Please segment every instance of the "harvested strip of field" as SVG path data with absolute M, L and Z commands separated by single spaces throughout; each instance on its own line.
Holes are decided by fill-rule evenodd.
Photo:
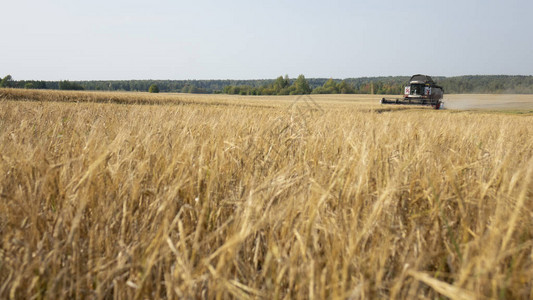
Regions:
M 507 95 L 503 94 L 497 95 L 484 95 L 474 94 L 470 95 L 464 94 L 462 95 L 446 95 L 445 107 L 449 109 L 468 110 L 525 110 L 533 112 L 533 95 Z
M 491 114 L 420 109 L 377 111 L 383 107 L 366 98 L 360 101 L 346 96 L 306 99 L 274 97 L 271 105 L 267 98 L 219 98 L 215 96 L 162 95 L 157 101 L 178 96 L 191 101 L 190 105 L 127 105 L 55 101 L 53 95 L 42 95 L 42 102 L 0 100 L 0 298 L 216 298 L 432 298 L 445 297 L 531 298 L 533 285 L 533 117 L 526 115 Z M 123 94 L 124 99 L 150 97 L 146 94 Z M 102 98 L 116 95 L 101 93 Z

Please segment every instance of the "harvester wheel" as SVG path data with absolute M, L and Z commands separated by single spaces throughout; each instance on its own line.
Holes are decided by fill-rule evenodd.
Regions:
M 436 110 L 440 109 L 441 105 L 441 102 L 439 101 L 435 104 L 435 108 Z

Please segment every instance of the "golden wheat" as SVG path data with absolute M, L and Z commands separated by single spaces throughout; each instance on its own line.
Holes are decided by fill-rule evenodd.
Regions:
M 141 299 L 176 298 L 339 298 L 362 299 L 381 298 L 424 299 L 444 296 L 457 299 L 493 298 L 533 298 L 533 116 L 389 107 L 382 108 L 369 98 L 358 100 L 352 96 L 325 96 L 293 102 L 294 97 L 250 98 L 222 96 L 167 95 L 0 90 L 0 263 L 0 298 L 90 298 Z

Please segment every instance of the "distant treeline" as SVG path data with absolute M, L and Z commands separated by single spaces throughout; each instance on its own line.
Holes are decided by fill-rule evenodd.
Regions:
M 148 91 L 149 87 L 155 84 L 161 92 L 202 93 L 220 93 L 246 95 L 282 95 L 315 93 L 320 94 L 336 93 L 357 94 L 392 94 L 397 95 L 403 93 L 403 88 L 411 76 L 369 77 L 340 79 L 314 78 L 307 79 L 302 75 L 292 79 L 287 76 L 270 79 L 248 80 L 130 80 L 96 81 L 51 81 L 15 80 L 8 74 L 0 82 L 0 87 L 35 89 L 91 90 L 112 91 Z M 487 93 L 496 94 L 500 93 L 533 94 L 533 76 L 483 75 L 474 75 L 472 76 L 442 77 L 434 76 L 433 79 L 440 85 L 444 87 L 445 93 Z

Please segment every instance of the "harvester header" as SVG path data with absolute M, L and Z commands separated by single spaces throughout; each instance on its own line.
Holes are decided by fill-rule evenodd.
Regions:
M 392 99 L 382 98 L 381 104 L 416 105 L 429 105 L 436 109 L 441 108 L 444 91 L 442 87 L 437 85 L 430 76 L 419 74 L 417 74 L 412 76 L 408 84 L 404 89 L 404 97 Z

